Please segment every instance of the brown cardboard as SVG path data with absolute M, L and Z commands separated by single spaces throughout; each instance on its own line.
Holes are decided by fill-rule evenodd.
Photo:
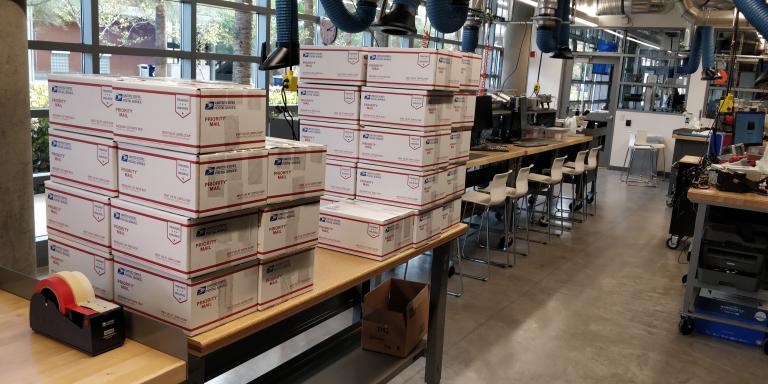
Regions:
M 413 349 L 426 336 L 429 312 L 429 291 L 426 284 L 398 279 L 390 279 L 380 285 L 366 295 L 363 302 L 362 345 L 363 349 L 380 352 L 399 357 L 406 357 Z

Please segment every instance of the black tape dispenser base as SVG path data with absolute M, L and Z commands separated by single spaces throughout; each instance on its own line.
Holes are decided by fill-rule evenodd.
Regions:
M 34 331 L 71 346 L 91 356 L 95 356 L 121 346 L 125 340 L 124 312 L 121 306 L 96 298 L 93 294 L 93 288 L 83 274 L 78 272 L 60 272 L 38 282 L 30 301 L 30 326 Z

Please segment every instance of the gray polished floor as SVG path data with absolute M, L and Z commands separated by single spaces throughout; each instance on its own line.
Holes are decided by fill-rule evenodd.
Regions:
M 460 298 L 448 298 L 443 383 L 759 383 L 768 378 L 768 358 L 759 349 L 700 335 L 682 336 L 676 331 L 683 288 L 680 279 L 687 269 L 684 256 L 664 246 L 671 210 L 665 207 L 666 184 L 657 188 L 628 187 L 618 181 L 618 172 L 602 171 L 598 215 L 548 245 L 533 245 L 531 255 L 518 258 L 518 266 L 508 269 L 493 268 L 490 282 L 485 283 L 465 278 L 466 294 Z M 392 383 L 422 383 L 424 363 L 423 359 L 399 375 Z M 418 278 L 422 271 L 412 263 L 408 278 Z M 466 264 L 474 272 L 480 272 L 479 266 Z M 448 286 L 454 288 L 457 282 L 453 277 Z M 503 254 L 494 253 L 500 261 Z

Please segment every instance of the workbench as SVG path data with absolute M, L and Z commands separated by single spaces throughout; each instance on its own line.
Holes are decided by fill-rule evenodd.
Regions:
M 592 142 L 592 137 L 583 135 L 568 136 L 563 140 L 547 145 L 535 147 L 522 147 L 511 144 L 497 144 L 508 147 L 509 151 L 503 152 L 479 151 L 470 151 L 470 160 L 466 163 L 467 171 L 466 187 L 471 187 L 489 182 L 495 174 L 518 169 L 520 165 L 520 161 L 525 157 L 550 152 L 556 152 L 560 149 Z M 490 169 L 478 171 L 471 169 L 486 166 Z
M 186 365 L 184 361 L 157 351 L 129 339 L 121 347 L 94 357 L 85 354 L 73 348 L 42 335 L 34 333 L 29 326 L 29 301 L 18 297 L 4 291 L 0 291 L 0 364 L 0 370 L 3 383 L 95 383 L 99 384 L 110 383 L 122 384 L 127 383 L 179 383 L 184 381 L 186 376 Z
M 749 291 L 730 286 L 707 283 L 699 279 L 698 270 L 701 257 L 702 241 L 707 224 L 710 220 L 713 210 L 717 209 L 721 218 L 725 209 L 733 212 L 726 212 L 728 217 L 732 215 L 739 221 L 743 220 L 745 225 L 752 225 L 745 216 L 764 215 L 764 219 L 768 222 L 768 196 L 751 193 L 735 193 L 718 191 L 713 185 L 706 189 L 700 189 L 692 188 L 688 190 L 688 199 L 692 202 L 698 204 L 693 241 L 686 283 L 685 293 L 681 310 L 680 330 L 684 335 L 692 332 L 695 326 L 695 319 L 703 319 L 732 325 L 764 332 L 768 332 L 768 327 L 748 324 L 700 313 L 695 313 L 693 309 L 694 302 L 701 289 L 710 289 L 739 296 L 759 299 L 763 302 L 768 301 L 768 290 L 763 286 L 756 291 Z M 764 351 L 768 354 L 768 348 L 764 345 Z M 761 216 L 760 223 L 764 222 Z
M 189 368 L 189 382 L 200 383 L 217 376 L 351 308 L 355 308 L 355 323 L 349 327 L 259 378 L 257 382 L 280 382 L 325 381 L 320 378 L 329 366 L 346 367 L 333 374 L 336 382 L 387 382 L 421 355 L 426 357 L 426 383 L 438 384 L 441 379 L 448 269 L 451 252 L 456 249 L 456 239 L 467 231 L 466 224 L 457 224 L 442 233 L 440 237 L 420 247 L 406 250 L 383 261 L 377 261 L 320 248 L 316 249 L 315 278 L 313 290 L 269 309 L 244 316 L 207 332 L 188 338 Z M 428 337 L 408 358 L 401 359 L 360 350 L 360 307 L 362 296 L 371 289 L 370 280 L 420 255 L 432 251 Z M 364 361 L 376 361 L 375 367 Z

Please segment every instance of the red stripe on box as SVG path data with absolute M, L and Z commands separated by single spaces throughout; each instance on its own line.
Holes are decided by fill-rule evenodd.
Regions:
M 365 168 L 360 166 L 358 166 L 358 170 L 365 170 L 369 171 L 380 172 L 390 174 L 402 175 L 411 176 L 417 176 L 421 178 L 426 177 L 427 177 L 441 173 L 440 171 L 422 175 L 414 175 L 406 173 L 393 172 L 389 171 L 374 169 Z
M 88 183 L 83 182 L 69 178 L 53 174 L 51 176 L 54 180 L 58 178 L 59 179 L 66 180 L 70 182 L 95 188 L 111 192 L 118 192 L 118 190 L 116 189 L 111 189 Z
M 52 243 L 58 244 L 63 246 L 71 248 L 89 255 L 103 259 L 108 260 L 113 260 L 110 258 L 101 256 L 90 251 L 87 251 L 83 249 L 57 241 L 53 239 L 49 238 L 48 241 Z
M 430 205 L 443 199 L 445 197 L 438 199 L 426 203 L 420 204 L 415 204 L 399 201 L 401 200 L 392 200 L 361 195 L 358 194 L 358 196 L 364 199 L 370 199 L 378 201 L 382 201 L 392 203 L 403 204 L 415 207 L 421 207 Z
M 48 80 L 49 83 L 70 84 L 74 85 L 95 86 L 99 87 L 104 86 L 105 86 L 109 87 L 110 85 L 99 84 L 93 83 L 80 82 L 63 80 Z
M 187 93 L 173 92 L 143 89 L 123 87 L 113 87 L 114 90 L 127 91 L 143 93 L 155 94 L 170 95 L 176 96 L 177 95 L 193 97 L 200 98 L 266 98 L 266 95 L 226 95 L 206 94 L 206 95 Z
M 75 138 L 69 137 L 63 135 L 55 134 L 50 134 L 49 132 L 49 137 L 62 139 L 74 141 L 89 144 L 91 145 L 104 146 L 111 148 L 115 148 L 116 146 L 113 141 L 113 145 L 107 144 L 103 144 L 89 141 Z
M 385 132 L 368 129 L 361 129 L 361 131 L 378 133 L 391 135 L 402 136 L 415 136 L 429 138 L 427 137 L 449 136 L 450 136 L 450 133 L 435 134 L 425 135 L 413 134 L 397 133 Z
M 217 207 L 201 210 L 191 209 L 166 203 L 143 197 L 123 192 L 120 192 L 120 195 L 124 195 L 141 200 L 169 207 L 178 209 L 189 212 L 200 213 L 205 213 L 234 207 L 266 201 L 266 198 L 254 200 L 223 206 Z
M 314 238 L 309 240 L 290 245 L 278 248 L 268 251 L 259 251 L 258 254 L 261 255 L 268 255 L 272 253 L 282 251 L 288 249 L 318 241 L 318 238 Z M 270 262 L 274 260 L 269 260 Z
M 98 203 L 103 204 L 108 207 L 112 205 L 109 202 L 105 203 L 95 200 L 84 197 L 60 190 L 54 188 L 46 187 L 46 191 L 51 191 L 70 196 L 80 199 L 85 200 L 90 202 L 94 202 Z
M 65 123 L 54 121 L 49 121 L 49 124 L 54 125 L 59 125 L 67 127 L 75 128 L 80 129 L 92 131 L 112 134 L 112 130 L 102 129 L 73 124 Z
M 395 253 L 397 253 L 405 249 L 412 247 L 412 244 L 407 245 L 400 248 L 387 253 L 383 255 L 379 255 L 367 252 L 357 250 L 357 249 L 348 248 L 336 245 L 324 243 L 319 243 L 319 244 L 335 248 L 364 254 L 372 256 L 379 258 L 383 258 Z
M 222 221 L 239 218 L 254 215 L 258 212 L 250 212 L 245 214 L 230 216 L 223 218 L 215 220 L 203 221 L 197 223 L 191 224 L 186 224 L 173 221 L 159 217 L 143 213 L 130 209 L 119 206 L 113 206 L 116 210 L 126 211 L 138 215 L 150 218 L 156 220 L 168 223 L 169 222 L 176 224 L 186 228 L 190 228 Z M 203 219 L 194 219 L 197 220 L 205 220 Z
M 130 135 L 114 132 L 114 136 L 121 137 L 143 141 L 155 142 L 157 143 L 166 144 L 170 146 L 177 146 L 193 148 L 200 148 L 221 147 L 241 145 L 249 144 L 264 143 L 266 140 L 258 140 L 235 142 L 229 142 L 212 144 L 200 145 L 196 145 L 163 140 Z
M 345 120 L 357 121 L 360 119 L 356 118 L 346 118 L 330 116 L 319 115 L 315 115 L 301 114 L 300 116 L 304 118 L 307 117 L 311 117 L 328 119 Z
M 254 257 L 258 255 L 258 253 L 253 253 L 248 255 L 222 262 L 214 264 L 204 267 L 193 270 L 186 271 L 168 266 L 146 258 L 141 257 L 137 255 L 121 250 L 117 249 L 113 249 L 114 252 L 127 256 L 130 258 L 135 258 L 154 265 L 163 269 L 171 270 L 177 272 L 184 274 L 190 274 L 218 267 L 224 265 L 233 263 L 250 257 Z
M 411 83 L 399 82 L 392 82 L 378 81 L 366 80 L 366 83 L 386 84 L 390 84 L 407 85 L 414 87 L 419 86 L 419 85 Z M 424 87 L 430 87 L 428 88 L 437 87 L 442 87 L 454 89 L 458 89 L 461 87 L 457 86 L 453 86 L 446 84 L 431 84 L 429 85 L 424 85 Z
M 58 232 L 78 239 L 90 243 L 97 245 L 101 247 L 106 247 L 108 250 L 111 246 L 112 245 L 107 245 L 100 243 L 97 242 L 87 238 L 76 235 L 70 233 L 54 227 L 48 226 L 45 227 L 50 231 Z
M 367 122 L 385 124 L 402 126 L 415 127 L 425 127 L 423 128 L 432 127 L 447 127 L 445 128 L 451 127 L 451 124 L 434 124 L 430 125 L 418 124 L 410 124 L 390 122 L 384 121 L 372 120 L 360 119 L 359 121 L 363 122 Z

